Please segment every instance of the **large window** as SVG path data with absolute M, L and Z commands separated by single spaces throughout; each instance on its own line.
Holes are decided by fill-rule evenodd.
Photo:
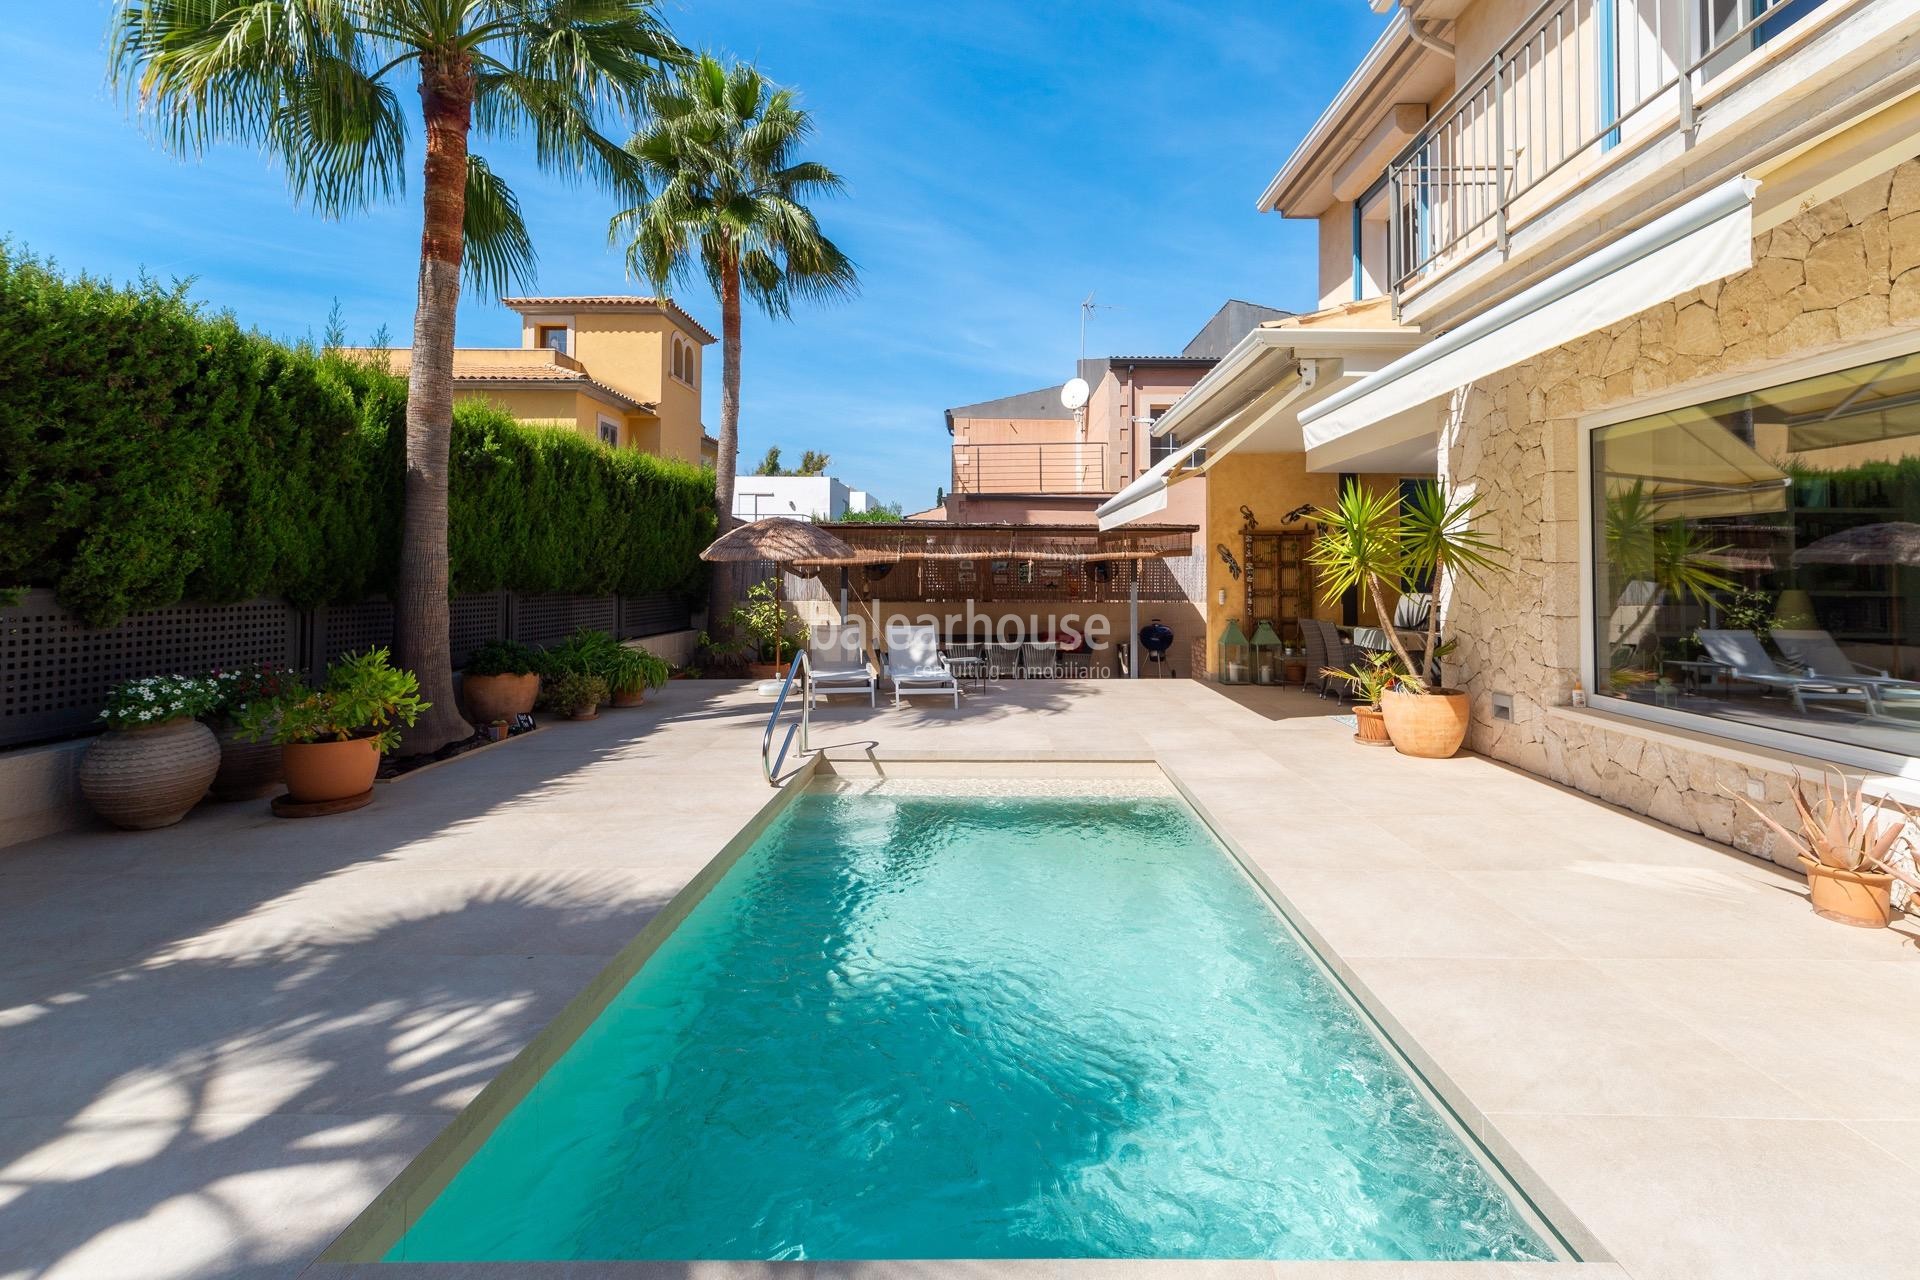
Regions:
M 1920 752 L 1920 483 L 1920 356 L 1906 356 L 1602 428 L 1592 432 L 1595 693 L 1757 729 L 1782 730 L 1877 751 Z

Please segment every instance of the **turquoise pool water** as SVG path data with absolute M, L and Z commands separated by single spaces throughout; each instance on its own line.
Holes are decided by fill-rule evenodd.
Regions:
M 934 783 L 802 795 L 724 877 L 513 1110 L 390 1251 L 391 1260 L 736 1259 L 1106 1256 L 1325 1259 L 1540 1259 L 1554 1256 L 1191 812 L 1170 790 L 1120 795 L 1110 785 L 1059 783 L 1046 795 L 947 794 Z

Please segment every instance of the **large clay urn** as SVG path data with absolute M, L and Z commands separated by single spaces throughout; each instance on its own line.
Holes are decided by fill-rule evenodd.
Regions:
M 499 720 L 513 721 L 515 717 L 532 712 L 539 692 L 540 676 L 536 673 L 521 674 L 471 675 L 463 677 L 462 692 L 471 717 L 476 723 L 487 724 Z
M 1421 758 L 1442 759 L 1455 755 L 1464 743 L 1469 723 L 1470 697 L 1463 691 L 1437 689 L 1418 694 L 1391 689 L 1382 696 L 1381 705 L 1388 734 L 1399 753 Z
M 186 716 L 158 725 L 105 732 L 89 745 L 79 767 L 79 782 L 85 799 L 104 820 L 125 829 L 152 829 L 178 823 L 206 793 L 219 768 L 221 755 L 216 737 L 205 725 Z

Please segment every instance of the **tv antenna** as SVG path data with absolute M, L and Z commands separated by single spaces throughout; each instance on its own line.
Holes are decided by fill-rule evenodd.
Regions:
M 1086 341 L 1087 323 L 1093 312 L 1100 310 L 1115 310 L 1123 308 L 1112 304 L 1099 304 L 1095 302 L 1095 293 L 1091 291 L 1080 304 L 1080 358 L 1083 362 L 1086 357 Z

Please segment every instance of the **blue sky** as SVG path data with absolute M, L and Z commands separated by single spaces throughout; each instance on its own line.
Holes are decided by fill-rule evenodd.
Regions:
M 1103 305 L 1089 328 L 1088 354 L 1175 351 L 1227 296 L 1303 310 L 1314 303 L 1312 226 L 1254 212 L 1254 198 L 1375 36 L 1382 21 L 1356 0 L 667 0 L 662 7 L 683 42 L 757 60 L 771 77 L 799 88 L 819 127 L 812 153 L 848 179 L 847 196 L 820 209 L 824 225 L 862 267 L 859 298 L 776 323 L 749 314 L 744 339 L 742 458 L 750 465 L 768 445 L 829 451 L 841 478 L 916 509 L 948 478 L 943 408 L 1066 380 L 1079 349 L 1078 302 L 1092 290 Z M 341 222 L 326 222 L 293 205 L 276 170 L 238 146 L 182 161 L 152 144 L 103 82 L 108 0 L 28 6 L 0 30 L 0 235 L 74 270 L 109 276 L 195 277 L 194 296 L 276 336 L 317 336 L 336 297 L 354 342 L 384 325 L 403 340 L 410 332 L 418 232 L 417 181 L 401 203 Z M 518 191 L 537 243 L 543 293 L 640 291 L 605 240 L 611 197 L 537 172 L 509 140 L 481 148 Z M 459 317 L 461 343 L 517 344 L 515 316 L 483 298 L 468 298 Z M 717 306 L 700 286 L 680 300 L 717 332 Z M 710 351 L 707 422 L 718 418 L 717 348 Z

